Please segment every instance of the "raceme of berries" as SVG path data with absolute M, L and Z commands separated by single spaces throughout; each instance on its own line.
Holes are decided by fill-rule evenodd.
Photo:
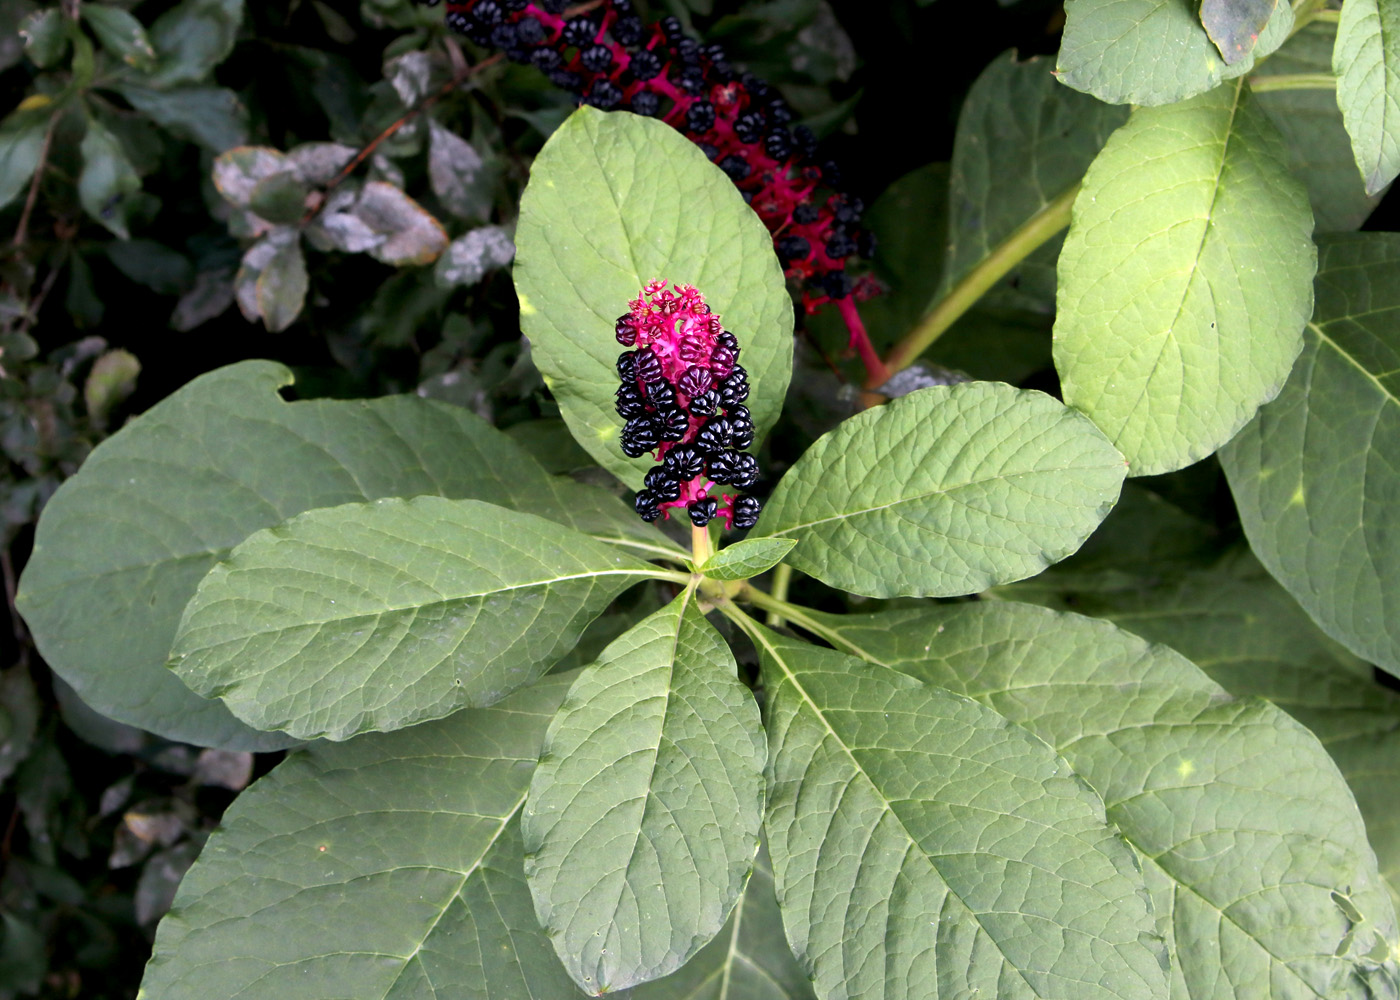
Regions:
M 616 395 L 618 414 L 626 421 L 619 438 L 623 452 L 633 459 L 651 451 L 659 464 L 647 472 L 634 506 L 645 521 L 671 516 L 672 509 L 683 508 L 694 526 L 702 527 L 718 516 L 731 528 L 752 528 L 762 511 L 759 498 L 738 492 L 753 486 L 761 475 L 756 457 L 745 451 L 754 441 L 754 424 L 745 403 L 749 388 L 737 338 L 722 328 L 719 315 L 712 313 L 698 289 L 684 284 L 668 289 L 666 280 L 651 281 L 615 324 L 616 339 L 629 350 L 619 356 L 616 367 L 621 383 Z M 733 493 L 710 494 L 716 485 L 737 487 Z
M 774 235 L 776 252 L 787 276 L 802 283 L 804 305 L 810 313 L 830 301 L 865 296 L 875 287 L 871 278 L 853 284 L 845 269 L 852 255 L 871 256 L 873 236 L 859 227 L 862 201 L 843 192 L 835 163 L 816 161 L 816 137 L 804 126 L 789 127 L 793 114 L 776 90 L 759 78 L 735 72 L 719 45 L 704 45 L 685 35 L 678 19 L 672 16 L 646 27 L 628 0 L 610 0 L 573 7 L 559 0 L 447 0 L 446 25 L 480 45 L 500 49 L 513 61 L 533 64 L 556 85 L 576 93 L 581 101 L 604 110 L 619 109 L 662 119 L 687 135 L 728 175 Z

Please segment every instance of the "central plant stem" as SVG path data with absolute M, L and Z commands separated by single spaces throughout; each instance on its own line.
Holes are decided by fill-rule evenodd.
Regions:
M 714 552 L 708 527 L 702 527 L 692 526 L 692 558 L 694 566 L 698 571 L 710 558 Z

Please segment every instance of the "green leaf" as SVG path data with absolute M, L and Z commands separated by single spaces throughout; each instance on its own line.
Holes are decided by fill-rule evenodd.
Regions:
M 1316 254 L 1309 237 L 1313 225 L 1304 189 L 1288 172 L 1278 136 L 1244 89 L 1232 84 L 1178 105 L 1141 109 L 1110 140 L 1085 177 L 1059 263 L 1060 280 L 1054 354 L 1066 403 L 1090 415 L 1129 460 L 1133 476 L 1172 471 L 1201 459 L 1228 441 L 1281 386 L 1298 351 L 1302 328 L 1311 313 Z
M 371 181 L 362 188 L 354 210 L 355 216 L 367 226 L 370 231 L 385 237 L 367 250 L 370 255 L 381 262 L 397 266 L 429 264 L 436 260 L 448 245 L 448 238 L 442 224 L 399 188 L 383 181 Z
M 429 119 L 430 136 L 428 164 L 430 182 L 434 193 L 452 214 L 473 221 L 484 222 L 490 218 L 499 170 L 489 167 L 471 144 L 440 124 L 434 119 Z
M 114 349 L 103 353 L 94 363 L 84 383 L 83 392 L 84 403 L 89 417 L 97 427 L 105 428 L 110 411 L 131 395 L 142 366 L 136 356 L 123 349 Z
M 467 707 L 490 704 L 538 677 L 571 648 L 584 628 L 620 592 L 649 575 L 650 566 L 556 523 L 479 501 L 422 496 L 411 499 L 390 498 L 311 510 L 250 536 L 207 573 L 186 608 L 171 650 L 171 668 L 198 695 L 222 700 L 236 716 L 258 729 L 285 731 L 298 738 L 346 739 L 361 732 L 394 730 Z
M 765 508 L 757 530 L 766 535 L 794 537 L 802 543 L 787 557 L 792 566 L 835 587 L 870 596 L 956 596 L 1032 575 L 1076 550 L 1106 515 L 1118 496 L 1125 470 L 1123 459 L 1088 420 L 1046 395 L 992 382 L 923 389 L 852 417 L 818 440 L 785 475 Z
M 730 544 L 712 555 L 700 569 L 705 576 L 718 580 L 746 580 L 777 566 L 797 543 L 795 538 L 755 538 L 741 540 Z
M 754 861 L 763 814 L 765 743 L 757 706 L 721 636 L 704 619 L 690 590 L 613 642 L 578 678 L 548 731 L 521 822 L 526 854 L 525 868 L 539 921 L 578 988 L 595 996 L 651 981 L 677 970 L 718 933 L 738 901 Z
M 127 219 L 131 209 L 130 196 L 140 190 L 141 182 L 117 138 L 95 119 L 90 118 L 80 148 L 83 164 L 78 183 L 79 200 L 87 213 L 121 239 L 129 239 Z
M 155 64 L 156 54 L 142 24 L 129 12 L 118 7 L 89 3 L 79 7 L 79 13 L 92 29 L 102 47 L 127 64 L 139 70 L 147 70 Z
M 159 65 L 141 82 L 156 89 L 164 89 L 177 84 L 203 82 L 215 66 L 224 60 L 232 50 L 244 12 L 244 0 L 185 0 L 163 14 L 151 25 L 150 38 L 159 56 Z
M 1107 104 L 1064 87 L 1055 80 L 1048 62 L 1040 58 L 1019 63 L 1013 50 L 993 61 L 972 85 L 959 116 L 949 183 L 948 251 L 938 299 L 1030 219 L 1078 182 L 1111 133 L 1128 119 L 1127 109 Z M 986 295 L 983 305 L 1036 310 L 1047 313 L 1053 311 L 1056 285 L 1055 264 L 1061 239 L 1055 238 L 1041 246 Z
M 264 177 L 255 184 L 249 194 L 249 208 L 260 217 L 276 224 L 287 225 L 297 223 L 306 211 L 306 199 L 309 192 L 308 187 L 293 170 L 287 169 Z
M 1286 89 L 1257 93 L 1256 98 L 1284 139 L 1290 171 L 1306 185 L 1318 232 L 1344 231 L 1357 229 L 1379 202 L 1379 195 L 1368 196 L 1352 155 L 1350 141 L 1333 91 L 1326 89 Z M 1256 75 L 1265 80 L 1274 75 L 1305 74 L 1329 74 L 1337 26 L 1314 21 L 1303 28 L 1259 68 Z
M 1269 55 L 1287 39 L 1294 21 L 1291 4 L 1279 2 L 1253 50 L 1235 63 L 1227 64 L 1197 17 L 1197 4 L 1189 0 L 1066 0 L 1066 21 L 1055 72 L 1062 82 L 1110 103 L 1155 106 L 1174 103 L 1205 93 L 1224 81 L 1251 71 L 1256 59 Z
M 526 998 L 530 1000 L 565 1000 L 578 996 L 535 923 L 521 869 L 518 817 L 544 730 L 572 677 L 546 678 L 490 708 L 470 710 L 392 734 L 372 734 L 344 744 L 323 744 L 291 756 L 236 800 L 181 885 L 172 911 L 161 923 L 140 993 L 143 1000 L 182 1000 L 194 996 L 289 1000 L 392 996 L 399 1000 Z
M 214 159 L 212 179 L 216 189 L 224 199 L 237 208 L 250 209 L 254 190 L 261 181 L 285 170 L 287 166 L 287 156 L 280 151 L 269 147 L 253 146 L 239 146 L 224 152 Z
M 1220 454 L 1245 530 L 1257 557 L 1329 635 L 1394 675 L 1400 675 L 1400 566 L 1394 556 L 1400 513 L 1400 258 L 1400 235 L 1372 233 L 1330 237 L 1324 242 L 1317 284 L 1317 310 L 1306 332 L 1303 352 L 1282 393 Z
M 246 250 L 235 278 L 235 297 L 243 314 L 251 323 L 261 319 L 270 332 L 282 332 L 296 320 L 304 304 L 309 282 L 298 232 L 291 227 L 277 227 Z
M 622 112 L 606 114 L 584 106 L 554 133 L 534 162 L 530 182 L 522 198 L 514 276 L 521 303 L 521 328 L 574 436 L 598 462 L 635 488 L 652 462 L 649 458 L 626 459 L 616 441 L 623 425 L 615 410 L 615 320 L 653 279 L 693 284 L 738 340 L 753 389 L 748 402 L 760 440 L 777 417 L 792 369 L 792 306 L 768 231 L 728 179 L 691 141 L 665 123 Z
M 1172 997 L 1231 998 L 1247 995 L 1302 998 L 1394 995 L 1398 981 L 1395 919 L 1356 805 L 1336 767 L 1311 733 L 1275 706 L 1256 698 L 1234 699 L 1175 651 L 1149 644 L 1104 622 L 1023 605 L 987 602 L 912 609 L 858 617 L 816 616 L 825 634 L 865 657 L 975 698 L 1057 748 L 1106 802 L 1108 818 L 1137 849 L 1151 889 L 1159 931 L 1172 946 Z
M 219 702 L 198 698 L 164 666 L 182 611 L 206 572 L 247 536 L 306 510 L 387 496 L 471 497 L 538 513 L 590 534 L 618 540 L 637 551 L 679 559 L 679 550 L 621 502 L 600 490 L 550 476 L 510 439 L 467 410 L 408 396 L 356 401 L 315 400 L 287 403 L 277 391 L 293 381 L 287 368 L 267 362 L 244 362 L 198 378 L 103 442 L 47 503 L 37 531 L 34 550 L 21 581 L 18 604 L 46 662 L 96 710 L 175 740 L 234 749 L 274 749 L 290 741 L 246 728 Z
M 67 51 L 70 39 L 70 23 L 58 6 L 38 10 L 25 18 L 19 33 L 24 40 L 26 56 L 41 70 L 55 66 Z
M 183 87 L 162 91 L 131 85 L 115 88 L 135 109 L 182 138 L 187 138 L 216 153 L 220 153 L 247 142 L 248 113 L 231 90 L 219 87 Z
M 0 209 L 12 201 L 28 186 L 39 162 L 44 143 L 44 137 L 49 126 L 47 117 L 20 114 L 9 117 L 0 128 Z
M 1100 798 L 1049 747 L 993 711 L 946 690 L 917 683 L 906 675 L 775 634 L 755 624 L 750 630 L 759 649 L 768 701 L 770 801 L 766 825 L 779 900 L 789 940 L 821 997 L 867 997 L 1146 998 L 1165 994 L 1165 962 L 1137 860 L 1108 824 Z
M 1347 0 L 1339 20 L 1332 66 L 1337 77 L 1336 99 L 1352 142 L 1353 154 L 1368 194 L 1378 194 L 1400 171 L 1400 3 L 1395 0 Z
M 1233 65 L 1249 57 L 1279 3 L 1279 0 L 1201 0 L 1199 15 L 1204 28 L 1227 65 Z
M 4 786 L 16 768 L 29 753 L 36 733 L 41 707 L 33 682 L 23 665 L 0 671 L 0 788 Z
M 462 237 L 452 242 L 438 260 L 434 270 L 434 279 L 442 287 L 476 284 L 490 271 L 507 266 L 514 258 L 515 246 L 507 230 L 497 226 L 483 226 L 472 230 Z

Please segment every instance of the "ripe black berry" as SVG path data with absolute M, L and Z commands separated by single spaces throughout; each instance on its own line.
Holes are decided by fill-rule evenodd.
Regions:
M 676 442 L 681 440 L 689 429 L 689 415 L 683 410 L 677 407 L 671 407 L 659 410 L 656 419 L 661 440 Z
M 735 352 L 723 345 L 717 344 L 713 350 L 710 361 L 713 369 L 722 377 L 727 377 L 733 369 L 737 360 Z
M 775 248 L 779 258 L 785 264 L 794 260 L 805 260 L 810 254 L 810 244 L 805 238 L 794 235 L 785 235 L 778 240 Z
M 704 72 L 697 66 L 687 66 L 675 78 L 676 85 L 687 94 L 694 96 L 702 95 L 707 90 Z
M 618 377 L 625 383 L 631 383 L 636 379 L 635 366 L 636 362 L 635 353 L 631 351 L 625 351 L 618 355 L 616 366 Z
M 796 206 L 793 212 L 793 221 L 799 224 L 809 224 L 816 221 L 819 217 L 820 213 L 818 207 L 808 202 L 804 202 Z
M 549 74 L 549 79 L 555 86 L 573 93 L 579 93 L 582 89 L 584 79 L 576 72 L 564 70 L 555 70 Z
M 664 465 L 668 473 L 679 480 L 687 481 L 701 474 L 705 468 L 705 457 L 699 450 L 692 446 L 682 445 L 667 452 L 664 461 Z
M 644 348 L 636 352 L 635 371 L 638 378 L 645 383 L 649 384 L 661 381 L 663 377 L 662 364 L 660 358 L 649 348 Z
M 650 416 L 643 415 L 629 420 L 621 432 L 620 443 L 623 451 L 628 457 L 635 458 L 656 448 L 660 441 L 658 432 Z
M 764 147 L 767 154 L 777 160 L 785 160 L 793 154 L 793 143 L 790 135 L 786 129 L 779 129 L 769 134 L 765 140 Z
M 658 23 L 658 27 L 667 40 L 673 43 L 684 36 L 684 30 L 681 21 L 676 16 L 669 16 L 664 18 Z
M 747 448 L 752 444 L 754 435 L 754 427 L 750 413 L 747 407 L 741 405 L 732 407 L 727 410 L 727 416 L 732 429 L 732 446 L 741 449 Z
M 826 254 L 834 260 L 843 259 L 856 251 L 856 243 L 844 231 L 838 229 L 835 233 L 827 242 L 825 248 Z
M 656 409 L 671 408 L 676 406 L 676 390 L 672 385 L 664 380 L 643 382 L 647 402 Z
M 743 158 L 736 154 L 730 154 L 723 158 L 718 165 L 733 182 L 737 183 L 743 181 L 748 177 L 752 169 L 749 163 Z
M 643 49 L 632 55 L 627 68 L 638 81 L 648 81 L 659 75 L 663 68 L 662 60 L 652 51 Z
M 631 109 L 634 113 L 646 117 L 655 117 L 660 109 L 660 98 L 654 93 L 647 91 L 639 91 L 631 98 Z
M 515 49 L 518 45 L 518 32 L 514 25 L 507 23 L 495 25 L 490 34 L 489 44 L 495 48 L 507 50 Z
M 639 516 L 645 521 L 651 522 L 657 520 L 660 516 L 660 511 L 658 505 L 659 498 L 649 490 L 642 490 L 636 496 L 634 502 L 635 509 Z
M 644 35 L 645 29 L 642 21 L 636 14 L 621 17 L 614 23 L 611 29 L 611 35 L 618 44 L 629 47 L 640 43 Z
M 758 498 L 751 495 L 739 495 L 733 502 L 733 526 L 738 529 L 746 529 L 754 527 L 761 513 L 762 503 Z
M 630 385 L 624 385 L 617 390 L 615 395 L 617 412 L 622 417 L 629 420 L 633 418 L 642 416 L 646 411 L 646 405 L 640 394 Z
M 680 487 L 680 482 L 667 474 L 663 468 L 657 467 L 647 473 L 644 480 L 646 488 L 654 494 L 662 502 L 674 501 L 679 497 Z
M 834 200 L 832 207 L 837 221 L 843 224 L 850 224 L 858 222 L 863 212 L 864 206 L 861 199 L 852 196 L 848 196 L 838 201 Z
M 687 128 L 693 133 L 704 133 L 712 129 L 715 123 L 715 108 L 708 100 L 700 100 L 693 103 L 686 113 Z
M 691 413 L 696 416 L 705 417 L 712 416 L 720 404 L 720 397 L 718 391 L 712 388 L 706 392 L 692 398 L 689 407 Z
M 744 488 L 752 485 L 758 479 L 758 469 L 757 460 L 750 454 L 730 449 L 725 449 L 713 455 L 709 463 L 709 476 L 718 483 L 735 485 Z
M 533 18 L 526 17 L 515 24 L 518 44 L 529 47 L 537 46 L 543 43 L 547 36 L 546 30 L 542 24 Z
M 461 34 L 465 34 L 468 30 L 471 24 L 470 18 L 464 13 L 456 11 L 449 11 L 445 14 L 444 21 L 445 25 L 448 29 Z
M 612 50 L 605 44 L 594 44 L 584 49 L 580 57 L 585 68 L 594 73 L 606 73 L 612 68 L 613 60 Z
M 737 338 L 731 333 L 727 331 L 721 331 L 715 338 L 716 344 L 727 348 L 734 353 L 736 359 L 740 352 L 740 348 Z
M 715 498 L 708 496 L 691 502 L 687 507 L 692 524 L 697 527 L 705 527 L 716 513 L 718 502 Z
M 589 105 L 604 110 L 610 110 L 622 100 L 623 94 L 618 86 L 607 79 L 599 79 L 594 82 L 587 96 L 586 101 Z
M 634 346 L 637 338 L 637 331 L 631 313 L 620 315 L 615 322 L 615 333 L 617 341 L 624 346 Z
M 550 72 L 556 70 L 562 63 L 562 56 L 554 49 L 540 48 L 531 53 L 531 63 L 543 72 Z
M 696 438 L 696 445 L 708 451 L 717 452 L 732 447 L 733 429 L 731 422 L 726 417 L 713 417 L 704 424 Z
M 747 112 L 738 118 L 734 125 L 734 131 L 741 141 L 747 143 L 757 143 L 763 136 L 765 125 L 765 121 L 761 113 L 753 112 Z
M 471 10 L 471 18 L 484 27 L 500 23 L 504 18 L 505 14 L 497 0 L 479 0 Z
M 591 17 L 583 15 L 571 19 L 565 22 L 561 38 L 566 45 L 584 48 L 592 43 L 599 30 L 598 25 Z
M 832 271 L 824 275 L 821 280 L 823 290 L 833 299 L 841 299 L 850 295 L 852 286 L 848 275 L 841 271 Z

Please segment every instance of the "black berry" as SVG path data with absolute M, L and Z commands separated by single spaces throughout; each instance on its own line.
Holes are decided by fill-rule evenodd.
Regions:
M 714 105 L 706 100 L 700 100 L 691 105 L 686 114 L 687 129 L 695 133 L 705 133 L 714 127 L 716 117 Z
M 581 61 L 585 68 L 594 73 L 607 73 L 613 66 L 613 53 L 607 45 L 601 44 L 594 44 L 585 48 L 581 55 Z
M 620 443 L 623 451 L 628 457 L 635 458 L 655 449 L 660 442 L 659 434 L 650 416 L 643 416 L 629 419 L 621 434 Z
M 642 50 L 632 55 L 628 67 L 633 76 L 639 81 L 648 81 L 656 77 L 662 71 L 663 65 L 659 57 L 653 52 L 649 50 Z
M 651 522 L 657 520 L 660 516 L 660 511 L 658 505 L 659 498 L 649 490 L 642 490 L 636 496 L 634 502 L 635 509 L 639 516 L 645 521 Z
M 692 446 L 683 445 L 672 449 L 665 456 L 664 465 L 668 473 L 679 480 L 686 481 L 690 480 L 701 474 L 705 468 L 705 457 L 699 450 Z
M 762 504 L 758 498 L 751 495 L 742 495 L 735 498 L 733 502 L 733 526 L 738 529 L 747 529 L 755 526 L 761 512 Z
M 660 98 L 655 94 L 648 91 L 640 91 L 631 98 L 631 109 L 634 113 L 646 117 L 655 117 L 660 109 Z
M 692 524 L 697 527 L 704 527 L 714 517 L 719 503 L 715 498 L 708 496 L 691 502 L 687 507 Z
M 624 385 L 618 389 L 615 395 L 617 412 L 622 417 L 629 420 L 643 415 L 646 411 L 646 404 L 639 393 L 629 385 Z
M 678 380 L 677 386 L 680 391 L 691 397 L 703 394 L 709 390 L 713 381 L 713 377 L 709 369 L 698 366 L 691 366 Z

